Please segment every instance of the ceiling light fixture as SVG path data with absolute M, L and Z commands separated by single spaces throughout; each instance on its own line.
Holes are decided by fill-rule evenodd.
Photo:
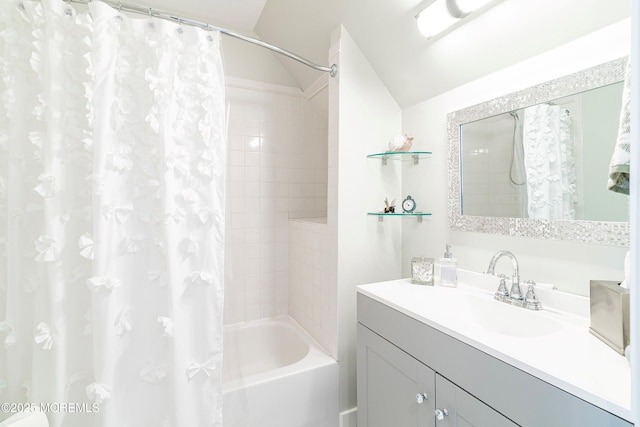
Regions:
M 416 17 L 418 28 L 421 34 L 426 37 L 430 38 L 444 31 L 471 13 L 483 7 L 493 0 L 435 0 L 419 13 Z
M 459 19 L 453 16 L 449 11 L 447 5 L 447 0 L 436 0 L 416 16 L 418 28 L 422 35 L 429 38 L 443 31 L 456 23 Z
M 490 2 L 492 0 L 455 0 L 453 2 L 462 13 L 466 15 L 472 12 L 481 8 Z

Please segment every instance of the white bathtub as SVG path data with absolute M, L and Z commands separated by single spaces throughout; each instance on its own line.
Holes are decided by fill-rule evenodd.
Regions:
M 338 427 L 338 366 L 290 317 L 285 317 L 225 326 L 224 335 L 223 390 L 223 422 L 225 427 Z

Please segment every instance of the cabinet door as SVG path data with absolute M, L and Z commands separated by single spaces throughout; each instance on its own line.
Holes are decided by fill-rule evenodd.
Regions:
M 513 422 L 440 375 L 436 374 L 436 412 L 442 411 L 442 419 L 435 422 L 438 427 L 513 427 L 518 425 Z M 446 409 L 446 415 L 444 415 Z
M 430 369 L 400 349 L 363 326 L 358 324 L 358 369 L 357 373 L 358 401 L 358 427 L 435 427 L 434 415 L 435 405 L 435 373 Z

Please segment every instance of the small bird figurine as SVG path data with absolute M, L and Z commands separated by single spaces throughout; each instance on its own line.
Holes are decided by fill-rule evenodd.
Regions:
M 385 206 L 384 213 L 395 213 L 395 203 L 396 203 L 395 199 L 392 200 L 390 204 L 387 198 L 385 198 Z
M 406 133 L 396 136 L 389 140 L 388 145 L 388 151 L 403 152 L 410 151 L 414 137 Z

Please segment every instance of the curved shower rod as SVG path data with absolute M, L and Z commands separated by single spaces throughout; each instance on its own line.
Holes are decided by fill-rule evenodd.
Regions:
M 103 0 L 98 0 L 120 11 L 125 11 L 142 14 L 183 24 L 198 27 L 210 31 L 215 30 L 232 37 L 258 45 L 290 58 L 318 71 L 329 72 L 331 77 L 335 77 L 337 73 L 337 65 L 325 66 L 319 65 L 308 60 L 292 52 L 251 37 L 223 28 L 212 25 L 208 23 L 187 18 L 148 7 L 144 7 L 136 5 L 123 3 L 121 1 Z M 78 3 L 87 5 L 95 0 L 64 0 L 70 3 Z

